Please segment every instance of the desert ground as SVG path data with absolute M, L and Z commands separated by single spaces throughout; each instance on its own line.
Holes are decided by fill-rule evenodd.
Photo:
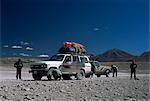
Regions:
M 149 101 L 150 99 L 150 91 L 149 86 L 150 82 L 149 63 L 140 63 L 142 62 L 137 63 L 138 65 L 137 72 L 137 76 L 140 80 L 130 80 L 130 74 L 129 63 L 111 62 L 108 63 L 101 63 L 104 65 L 108 65 L 115 64 L 119 66 L 119 68 L 118 77 L 112 77 L 112 74 L 109 75 L 109 77 L 104 76 L 104 75 L 98 78 L 95 76 L 81 80 L 68 80 L 52 81 L 48 81 L 46 77 L 43 77 L 41 81 L 34 81 L 31 74 L 28 73 L 30 67 L 25 64 L 25 65 L 23 69 L 22 70 L 22 79 L 24 80 L 16 80 L 15 75 L 15 69 L 12 65 L 6 66 L 5 64 L 1 64 L 0 69 L 0 101 L 29 101 L 27 100 L 34 101 Z

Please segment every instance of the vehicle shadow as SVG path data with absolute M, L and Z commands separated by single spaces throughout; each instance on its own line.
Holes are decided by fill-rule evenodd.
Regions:
M 61 80 L 53 80 L 44 79 L 40 80 L 21 80 L 24 81 L 63 81 Z

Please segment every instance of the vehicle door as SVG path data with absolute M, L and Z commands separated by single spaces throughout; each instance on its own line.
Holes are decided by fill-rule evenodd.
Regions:
M 64 61 L 63 66 L 65 72 L 70 72 L 68 73 L 74 74 L 78 72 L 82 66 L 81 65 L 79 62 L 79 60 L 78 56 L 69 55 L 71 56 L 66 56 Z
M 72 65 L 75 70 L 73 71 L 79 72 L 83 66 L 83 62 L 82 64 L 79 60 L 79 56 L 75 55 L 73 55 L 73 60 Z
M 82 62 L 84 64 L 83 69 L 84 67 L 85 72 L 91 72 L 91 67 L 92 67 L 90 62 L 88 61 L 87 57 L 81 56 L 80 57 L 81 64 Z
M 62 65 L 61 66 L 61 71 L 64 72 L 71 72 L 72 70 L 72 56 L 70 55 L 71 56 L 66 56 L 64 60 Z

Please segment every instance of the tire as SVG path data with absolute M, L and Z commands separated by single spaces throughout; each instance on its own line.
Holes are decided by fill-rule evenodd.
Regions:
M 64 80 L 71 80 L 70 75 L 68 74 L 63 74 L 62 76 Z
M 57 69 L 50 69 L 47 74 L 47 76 L 48 80 L 52 80 L 53 77 L 54 80 L 58 80 L 59 79 L 60 81 L 61 77 L 61 71 Z
M 41 80 L 42 76 L 38 74 L 32 74 L 33 79 L 36 80 Z
M 77 80 L 81 80 L 85 78 L 85 74 L 84 70 L 80 70 L 80 71 L 81 72 L 77 73 L 76 78 Z

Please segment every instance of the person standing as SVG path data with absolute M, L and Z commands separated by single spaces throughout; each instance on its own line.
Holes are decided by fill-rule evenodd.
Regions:
M 20 60 L 22 59 L 18 59 L 18 60 L 14 65 L 15 68 L 16 66 L 16 79 L 18 79 L 18 77 L 21 81 L 21 72 L 23 65 L 22 61 Z
M 136 65 L 132 59 L 131 63 L 132 62 L 130 65 L 131 72 L 130 79 L 132 79 L 132 75 L 134 74 L 134 79 L 137 80 L 138 80 L 136 77 L 136 73 L 137 63 Z
M 113 74 L 112 78 L 113 76 L 114 78 L 115 73 L 117 78 L 117 66 L 115 65 L 111 65 Z

